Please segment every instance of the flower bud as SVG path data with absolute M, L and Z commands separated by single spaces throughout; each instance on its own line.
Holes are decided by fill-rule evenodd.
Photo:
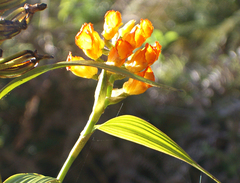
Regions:
M 129 80 L 123 84 L 123 88 L 124 92 L 128 94 L 129 95 L 138 95 L 144 93 L 147 89 L 151 87 L 151 85 L 145 83 L 140 81 L 129 78 Z M 150 67 L 147 67 L 144 71 L 137 74 L 138 75 L 145 78 L 150 80 L 155 81 L 155 78 L 153 72 Z
M 93 76 L 97 74 L 98 73 L 98 69 L 96 67 L 86 66 L 70 66 L 66 67 L 66 69 L 71 71 L 74 75 L 81 77 L 90 79 L 94 77 Z M 82 57 L 76 56 L 72 56 L 72 54 L 70 51 L 69 54 L 67 58 L 67 61 L 71 61 L 84 60 Z
M 112 39 L 114 36 L 118 31 L 119 27 L 123 24 L 122 22 L 121 13 L 117 11 L 111 10 L 112 11 L 108 11 L 105 15 L 104 29 L 102 34 L 105 39 L 108 40 Z
M 80 30 L 77 34 L 75 38 L 76 45 L 81 49 L 82 49 L 85 54 L 89 57 L 95 60 L 99 58 L 102 54 L 102 50 L 104 46 L 104 41 L 100 38 L 99 34 L 95 31 L 94 30 L 93 26 L 90 22 L 89 24 L 85 23 L 86 24 L 83 24 Z
M 144 38 L 145 40 L 150 37 L 153 31 L 154 27 L 153 27 L 151 22 L 147 19 L 141 19 L 140 24 L 140 30 L 139 28 L 136 32 L 136 34 L 141 34 Z

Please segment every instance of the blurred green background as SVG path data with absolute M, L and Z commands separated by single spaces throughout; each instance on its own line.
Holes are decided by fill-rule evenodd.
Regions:
M 50 0 L 37 1 L 29 0 L 31 4 L 42 2 L 49 6 L 46 10 L 36 13 L 27 30 L 23 31 L 17 36 L 10 40 L 5 41 L 0 47 L 3 51 L 4 57 L 25 49 L 37 50 L 41 54 L 47 53 L 54 56 L 53 60 L 44 60 L 39 64 L 47 64 L 66 60 L 69 50 L 75 55 L 83 56 L 82 51 L 74 44 L 74 38 L 79 29 L 84 22 L 93 22 L 95 30 L 101 33 L 103 28 L 103 18 L 106 11 L 110 9 L 119 10 L 122 14 L 123 22 L 133 19 L 147 18 L 153 23 L 155 30 L 148 42 L 159 41 L 163 46 L 161 58 L 153 67 L 158 82 L 178 88 L 184 89 L 186 93 L 176 93 L 163 91 L 152 87 L 145 93 L 139 96 L 132 96 L 117 105 L 108 107 L 101 119 L 100 123 L 118 115 L 129 114 L 140 117 L 152 123 L 175 141 L 195 160 L 203 167 L 223 182 L 234 183 L 240 183 L 240 68 L 239 64 L 240 52 L 240 1 L 236 0 L 147 0 Z M 55 177 L 84 126 L 91 111 L 96 81 L 89 80 L 76 77 L 64 69 L 61 69 L 46 73 L 15 89 L 10 94 L 0 101 L 0 170 L 3 179 L 20 172 L 34 172 Z M 126 141 L 96 131 L 73 165 L 66 177 L 65 182 L 70 183 L 86 182 L 93 183 L 193 183 L 199 182 L 201 173 L 187 164 L 166 155 Z M 0 79 L 0 88 L 8 83 L 11 79 Z M 203 174 L 202 183 L 214 182 Z

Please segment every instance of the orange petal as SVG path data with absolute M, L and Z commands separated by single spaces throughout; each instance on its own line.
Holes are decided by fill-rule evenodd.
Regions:
M 143 33 L 143 31 L 141 27 L 139 25 L 136 29 L 135 34 L 134 41 L 135 39 L 135 48 L 137 48 L 141 46 L 145 41 L 146 39 Z
M 116 43 L 115 47 L 112 48 L 109 53 L 107 63 L 108 64 L 120 67 L 121 66 L 123 65 L 127 57 L 129 57 L 132 53 L 133 49 L 131 45 L 127 42 L 121 39 L 118 39 L 117 43 Z
M 143 49 L 139 50 L 137 50 L 130 60 L 125 63 L 125 67 L 130 71 L 134 73 L 142 71 L 144 69 L 146 69 L 146 67 L 152 65 L 158 58 L 161 51 L 161 46 L 157 41 L 155 46 L 152 46 L 147 43 Z
M 118 66 L 116 67 L 121 67 L 125 61 L 125 59 L 121 59 L 118 53 L 118 51 L 116 47 L 113 47 L 110 51 L 108 56 L 108 60 L 107 60 L 106 64 L 111 65 Z
M 125 59 L 131 55 L 133 50 L 133 48 L 128 42 L 121 39 L 118 39 L 117 44 L 116 42 L 116 47 L 118 51 L 118 53 L 121 59 Z
M 139 72 L 146 68 L 148 65 L 147 61 L 145 57 L 146 49 L 144 48 L 140 50 L 138 50 L 136 51 L 130 60 L 125 63 L 126 70 L 127 68 L 129 71 L 134 73 Z
M 128 22 L 121 28 L 119 30 L 120 37 L 123 37 L 125 34 L 130 33 L 134 26 L 136 21 L 135 20 L 131 20 Z
M 147 44 L 145 45 L 146 47 L 146 51 L 147 49 L 145 56 L 146 59 L 148 63 L 148 66 L 152 65 L 158 58 L 161 52 L 161 45 L 157 42 L 156 41 L 155 46 L 152 46 Z
M 148 79 L 152 81 L 155 81 L 155 77 L 153 72 L 151 68 L 152 67 L 147 67 L 144 74 L 144 78 Z M 149 88 L 153 86 L 150 85 L 145 83 L 148 87 Z
M 127 41 L 135 50 L 136 46 L 135 35 L 136 25 L 135 27 L 131 32 L 124 34 L 123 38 L 121 38 L 125 41 Z

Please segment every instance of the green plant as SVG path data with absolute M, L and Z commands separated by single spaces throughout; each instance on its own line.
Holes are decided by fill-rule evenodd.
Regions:
M 22 52 L 12 57 L 3 59 L 0 66 L 2 77 L 18 77 L 0 90 L 0 99 L 13 89 L 22 84 L 48 71 L 65 67 L 73 73 L 78 76 L 90 79 L 97 79 L 98 82 L 95 93 L 95 99 L 91 115 L 73 148 L 70 153 L 57 178 L 53 178 L 31 173 L 25 174 L 16 174 L 7 179 L 4 183 L 17 182 L 63 182 L 64 179 L 70 167 L 88 140 L 95 130 L 99 130 L 117 137 L 143 145 L 147 147 L 167 154 L 186 162 L 203 172 L 217 182 L 220 182 L 188 156 L 186 152 L 165 134 L 144 120 L 133 116 L 127 115 L 121 116 L 111 119 L 104 123 L 99 125 L 97 123 L 107 106 L 115 104 L 132 95 L 138 95 L 145 92 L 148 88 L 153 86 L 172 91 L 181 92 L 180 90 L 173 88 L 154 82 L 154 76 L 150 67 L 158 58 L 161 51 L 161 45 L 157 42 L 153 47 L 147 43 L 141 50 L 139 48 L 151 34 L 153 30 L 153 26 L 149 20 L 141 20 L 140 24 L 135 25 L 135 21 L 130 21 L 120 29 L 118 28 L 122 25 L 121 14 L 115 11 L 108 11 L 105 17 L 105 21 L 103 34 L 104 40 L 102 40 L 97 32 L 93 28 L 92 24 L 84 24 L 78 33 L 75 38 L 77 44 L 91 60 L 85 60 L 81 57 L 73 56 L 70 51 L 66 62 L 58 62 L 54 64 L 41 66 L 34 69 L 35 63 L 44 58 L 50 58 L 50 56 L 43 56 L 30 51 Z M 125 79 L 124 78 L 129 76 L 129 80 L 124 83 L 122 89 L 114 89 L 114 81 Z M 104 54 L 108 56 L 107 61 L 103 61 L 100 57 Z M 34 63 L 34 67 L 28 68 L 28 63 Z M 101 69 L 100 75 L 97 68 Z M 136 49 L 139 49 L 134 53 L 132 51 Z M 130 60 L 126 61 L 127 57 Z

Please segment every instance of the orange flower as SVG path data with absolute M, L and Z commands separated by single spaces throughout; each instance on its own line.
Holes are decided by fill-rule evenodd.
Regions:
M 124 92 L 128 94 L 129 95 L 138 95 L 144 93 L 147 89 L 151 87 L 151 85 L 145 83 L 131 78 L 128 81 L 123 84 L 123 88 Z M 138 75 L 145 78 L 150 80 L 155 81 L 155 78 L 152 69 L 149 67 L 147 67 L 144 71 L 137 74 Z
M 153 80 L 154 80 L 154 76 L 152 71 L 149 66 L 153 64 L 158 58 L 161 51 L 161 46 L 157 41 L 155 46 L 153 46 L 146 44 L 144 48 L 139 50 L 134 54 L 132 54 L 133 50 L 140 47 L 151 35 L 153 31 L 153 27 L 151 22 L 147 19 L 141 19 L 139 24 L 135 25 L 135 20 L 131 20 L 125 24 L 122 28 L 118 28 L 123 24 L 120 12 L 112 10 L 109 10 L 105 15 L 104 29 L 102 33 L 104 40 L 101 39 L 99 35 L 94 29 L 92 23 L 88 23 L 83 24 L 80 30 L 75 37 L 75 41 L 77 46 L 82 49 L 85 54 L 92 59 L 97 60 L 101 56 L 103 52 L 108 55 L 108 59 L 105 63 L 109 65 L 120 67 L 124 64 L 125 68 L 134 73 L 138 73 L 139 76 Z M 133 79 L 129 79 L 129 81 L 124 83 L 123 90 L 125 90 L 126 94 L 134 95 L 142 93 L 147 90 L 151 86 L 142 82 Z M 76 75 L 87 78 L 91 78 L 97 74 L 98 69 L 94 67 L 88 66 L 70 66 L 66 68 L 72 71 Z M 73 57 L 70 51 L 67 60 L 70 61 L 82 59 L 81 57 Z M 131 59 L 125 63 L 125 60 L 132 55 Z M 108 47 L 111 51 L 104 49 L 104 46 Z
M 94 67 L 88 66 L 69 66 L 67 67 L 66 68 L 66 69 L 71 71 L 74 75 L 85 78 L 90 78 L 88 79 L 94 78 L 92 77 L 98 73 L 98 69 Z M 67 58 L 67 61 L 71 61 L 84 60 L 82 57 L 76 56 L 74 57 L 70 51 L 69 54 Z
M 99 58 L 102 54 L 102 50 L 104 46 L 104 41 L 100 38 L 99 34 L 95 31 L 94 30 L 93 26 L 90 22 L 89 24 L 85 23 L 86 24 L 83 24 L 80 30 L 77 34 L 75 38 L 75 42 L 78 47 L 83 50 L 86 55 L 91 58 L 95 60 Z
M 117 11 L 116 11 L 113 10 L 109 11 L 105 14 L 105 18 L 104 29 L 102 34 L 105 39 L 108 40 L 112 39 L 114 36 L 118 31 L 119 27 L 123 24 L 122 22 L 121 13 Z
M 125 63 L 125 67 L 130 71 L 135 73 L 138 72 L 142 71 L 144 69 L 148 66 L 152 65 L 158 58 L 161 52 L 161 46 L 157 41 L 155 46 L 152 46 L 147 43 L 143 49 L 137 50 L 131 59 Z
M 134 28 L 132 32 L 126 34 L 123 36 L 123 40 L 125 40 L 129 42 L 134 48 L 137 48 L 141 46 L 146 40 L 146 39 L 150 37 L 153 31 L 153 27 L 151 23 L 148 19 L 143 20 L 142 18 L 140 24 L 141 25 L 137 24 Z
M 116 66 L 121 67 L 124 63 L 127 57 L 129 57 L 132 53 L 133 49 L 131 45 L 126 41 L 121 40 L 123 39 L 118 39 L 117 43 L 116 43 L 115 47 L 112 48 L 109 53 L 108 57 L 107 64 Z

